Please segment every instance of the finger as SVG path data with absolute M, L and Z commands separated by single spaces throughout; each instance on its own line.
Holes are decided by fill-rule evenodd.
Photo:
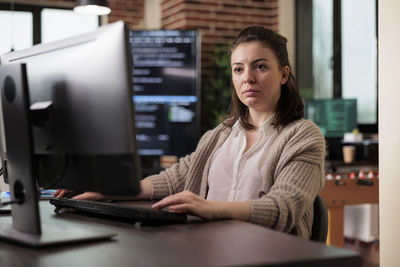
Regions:
M 77 195 L 71 198 L 71 199 L 80 200 L 90 200 L 86 194 L 87 193 L 84 193 Z
M 69 192 L 69 190 L 65 189 L 61 189 L 59 193 L 57 194 L 57 198 L 62 198 L 65 194 Z
M 189 204 L 185 203 L 184 204 L 172 205 L 168 207 L 168 209 L 170 212 L 177 213 L 182 213 L 186 214 L 191 213 L 192 215 L 191 206 Z
M 152 208 L 156 210 L 159 210 L 165 207 L 170 205 L 182 203 L 182 200 L 179 195 L 173 195 L 166 197 L 163 199 L 152 205 Z
M 73 197 L 72 199 L 81 200 L 100 200 L 104 199 L 104 196 L 102 194 L 95 192 L 86 192 L 79 195 Z
M 156 210 L 159 210 L 167 206 L 183 203 L 189 203 L 195 201 L 199 197 L 193 193 L 189 191 L 186 190 L 181 192 L 168 196 L 158 202 L 154 204 L 153 204 L 152 208 Z
M 181 214 L 192 215 L 192 213 L 185 210 L 182 210 L 178 209 L 180 210 L 169 209 L 168 211 L 172 213 Z
M 55 197 L 60 193 L 62 189 L 58 189 L 54 192 L 53 196 Z
M 58 189 L 54 192 L 53 196 L 57 196 L 58 195 L 63 191 L 66 189 Z
M 174 205 L 172 205 L 168 207 L 168 211 L 175 213 L 190 215 L 194 215 L 203 218 L 204 220 L 208 220 L 212 219 L 212 215 L 209 208 L 208 209 L 203 206 L 202 207 L 198 205 L 200 203 L 195 203 L 189 202 L 191 203 L 185 203 Z
M 159 210 L 166 206 L 165 203 L 165 199 L 163 199 L 153 204 L 152 207 L 154 210 Z

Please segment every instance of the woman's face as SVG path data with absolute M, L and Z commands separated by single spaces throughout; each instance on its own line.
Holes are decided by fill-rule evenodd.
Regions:
M 279 69 L 278 60 L 272 50 L 267 48 L 257 41 L 241 43 L 232 51 L 231 58 L 232 80 L 237 95 L 242 103 L 247 106 L 250 110 L 271 115 L 275 112 L 281 92 L 281 85 L 287 82 L 290 70 L 288 66 Z

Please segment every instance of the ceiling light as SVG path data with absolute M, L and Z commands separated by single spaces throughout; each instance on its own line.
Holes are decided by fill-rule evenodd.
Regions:
M 110 14 L 111 10 L 108 6 L 107 0 L 81 0 L 77 1 L 77 6 L 73 9 L 76 13 L 80 14 L 89 15 L 105 15 Z

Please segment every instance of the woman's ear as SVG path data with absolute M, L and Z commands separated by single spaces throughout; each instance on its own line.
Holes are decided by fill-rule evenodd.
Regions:
M 290 70 L 289 66 L 285 66 L 282 68 L 282 72 L 281 85 L 287 84 L 285 83 L 287 82 L 289 78 Z

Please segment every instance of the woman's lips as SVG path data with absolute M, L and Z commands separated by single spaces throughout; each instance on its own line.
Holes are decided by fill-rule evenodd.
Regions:
M 242 94 L 249 96 L 249 95 L 253 95 L 259 92 L 258 90 L 254 89 L 246 89 L 242 91 Z

